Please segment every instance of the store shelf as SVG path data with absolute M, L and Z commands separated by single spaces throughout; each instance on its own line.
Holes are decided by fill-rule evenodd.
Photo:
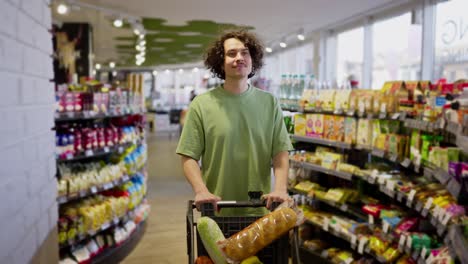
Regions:
M 352 145 L 348 143 L 329 140 L 318 138 L 303 136 L 295 135 L 291 135 L 292 139 L 298 142 L 302 142 L 309 143 L 317 144 L 325 146 L 335 147 L 343 149 L 352 149 Z
M 101 114 L 96 114 L 92 112 L 67 112 L 65 113 L 55 113 L 55 122 L 64 122 L 79 121 L 84 120 L 105 119 L 119 118 L 123 117 L 135 115 L 144 114 L 144 112 L 140 112 L 121 114 L 105 114 L 99 113 Z
M 316 263 L 329 264 L 333 264 L 333 262 L 325 257 L 325 253 L 324 252 L 320 253 L 310 250 L 302 246 L 300 248 L 299 246 L 300 256 L 301 262 L 306 263 Z
M 327 169 L 319 165 L 314 164 L 305 162 L 301 162 L 293 161 L 292 159 L 292 162 L 299 164 L 305 169 L 306 169 L 322 173 L 336 177 L 340 178 L 345 180 L 352 181 L 353 177 L 353 174 L 334 170 Z
M 77 155 L 69 154 L 65 157 L 56 158 L 58 162 L 69 162 L 82 161 L 80 160 L 95 158 L 102 157 L 116 153 L 119 154 L 123 153 L 126 149 L 134 145 L 139 144 L 139 141 L 134 141 L 136 142 L 127 143 L 115 146 L 110 147 L 106 147 L 93 150 L 88 150 Z
M 92 187 L 86 190 L 83 190 L 77 193 L 66 195 L 61 196 L 57 197 L 57 201 L 59 205 L 78 200 L 98 193 L 104 191 L 111 189 L 117 186 L 119 186 L 129 181 L 134 176 L 139 174 L 136 174 L 131 176 L 125 175 L 122 177 L 111 182 L 96 186 L 92 186 Z
M 96 264 L 119 263 L 127 257 L 133 250 L 139 242 L 143 236 L 145 232 L 147 227 L 147 221 L 143 221 L 138 224 L 136 228 L 133 232 L 128 239 L 121 243 L 120 245 L 108 248 L 98 255 L 91 260 L 91 263 Z
M 453 225 L 450 229 L 447 236 L 446 243 L 448 243 L 450 249 L 459 260 L 464 264 L 468 263 L 468 242 L 464 235 L 463 229 L 462 226 L 458 225 Z

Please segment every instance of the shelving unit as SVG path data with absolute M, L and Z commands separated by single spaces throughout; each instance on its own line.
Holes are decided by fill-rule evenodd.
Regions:
M 418 215 L 427 221 L 438 237 L 440 241 L 445 241 L 445 246 L 462 248 L 466 251 L 468 244 L 462 238 L 460 227 L 450 222 L 452 216 L 440 208 L 432 206 L 432 201 L 415 199 L 415 193 L 398 191 L 394 182 L 388 181 L 378 175 L 360 173 L 358 175 L 327 169 L 319 165 L 291 160 L 291 168 L 299 167 L 307 171 L 311 171 L 345 180 L 353 184 L 361 184 L 358 182 L 365 182 L 380 193 L 390 198 L 394 203 L 407 208 L 411 214 Z M 446 189 L 460 204 L 468 204 L 467 190 L 446 171 L 431 164 L 415 164 L 411 159 L 379 149 L 367 146 L 363 146 L 314 137 L 291 135 L 293 141 L 303 143 L 299 146 L 316 145 L 336 148 L 339 152 L 351 155 L 357 151 L 383 160 L 404 171 L 413 171 L 428 179 L 442 184 Z M 430 122 L 408 118 L 406 114 L 400 113 L 389 115 L 367 115 L 363 113 L 354 113 L 311 111 L 297 111 L 301 113 L 312 113 L 382 120 L 396 120 L 401 121 L 403 126 L 408 129 L 416 129 L 428 133 L 455 138 L 449 142 L 461 148 L 466 153 L 468 149 L 468 137 L 464 135 L 462 127 L 457 124 L 449 123 L 445 125 L 443 121 Z M 345 204 L 309 197 L 306 193 L 290 188 L 289 193 L 308 197 L 302 201 L 315 206 L 323 204 L 329 207 L 326 211 L 332 210 L 362 221 L 366 222 L 366 216 L 361 209 L 350 204 Z M 318 225 L 308 220 L 307 224 L 317 227 L 329 234 L 348 242 L 353 250 L 363 256 L 370 256 L 380 263 L 385 263 L 385 260 L 371 254 L 369 248 L 364 245 L 360 251 L 358 242 L 355 237 L 346 237 L 331 228 Z M 404 242 L 400 247 L 400 252 L 408 254 L 419 263 L 426 263 L 426 256 L 421 257 L 421 250 L 410 249 Z M 316 259 L 321 257 L 319 252 L 309 252 L 306 248 L 301 248 L 301 256 Z M 463 252 L 454 252 L 460 259 L 464 259 Z M 453 241 L 466 244 L 454 245 L 448 240 Z M 326 260 L 322 257 L 321 260 L 324 264 Z M 324 179 L 321 175 L 318 179 Z
M 92 112 L 68 112 L 64 113 L 56 113 L 55 116 L 55 122 L 57 123 L 68 122 L 75 122 L 91 120 L 100 119 L 108 119 L 125 117 L 135 115 L 139 115 L 144 114 L 144 112 L 126 113 L 117 113 L 113 114 L 111 113 L 107 114 L 103 114 L 101 113 L 97 114 Z

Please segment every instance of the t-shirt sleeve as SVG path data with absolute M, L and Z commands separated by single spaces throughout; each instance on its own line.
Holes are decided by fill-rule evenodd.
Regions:
M 199 107 L 196 98 L 190 105 L 189 111 L 188 111 L 179 142 L 176 151 L 176 153 L 181 155 L 188 156 L 198 161 L 200 158 L 204 150 L 204 131 L 202 121 L 200 114 Z
M 279 104 L 277 99 L 275 97 L 274 106 L 274 129 L 273 133 L 272 152 L 272 158 L 280 152 L 294 150 L 289 137 L 284 121 L 282 111 Z

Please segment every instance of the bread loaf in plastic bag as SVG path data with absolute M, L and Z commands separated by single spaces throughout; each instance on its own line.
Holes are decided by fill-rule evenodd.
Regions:
M 274 241 L 282 236 L 295 226 L 298 219 L 296 211 L 288 207 L 282 207 L 264 216 L 224 241 L 219 242 L 220 248 L 225 255 L 228 262 L 231 263 L 238 263 L 247 258 L 254 255 Z

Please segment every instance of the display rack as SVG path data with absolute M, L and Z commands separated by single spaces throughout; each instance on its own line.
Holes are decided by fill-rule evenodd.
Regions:
M 414 193 L 401 192 L 395 188 L 395 182 L 387 181 L 374 174 L 355 175 L 351 173 L 328 169 L 318 165 L 306 162 L 291 160 L 291 167 L 301 167 L 305 170 L 340 178 L 354 183 L 363 181 L 368 183 L 381 193 L 388 197 L 397 204 L 404 207 L 428 220 L 436 232 L 441 241 L 445 241 L 445 245 L 454 249 L 453 252 L 459 259 L 468 261 L 466 253 L 468 245 L 462 234 L 461 227 L 450 223 L 451 215 L 443 212 L 437 208 L 431 208 L 431 204 L 426 201 L 414 199 Z M 380 149 L 314 137 L 298 135 L 291 135 L 291 139 L 296 142 L 300 142 L 304 145 L 318 145 L 336 148 L 347 153 L 364 152 L 371 156 L 380 158 L 404 170 L 411 170 L 430 180 L 434 180 L 445 186 L 448 192 L 461 204 L 468 204 L 468 190 L 446 171 L 431 164 L 416 164 L 410 159 Z M 303 111 L 299 110 L 298 113 L 311 113 L 344 116 L 351 116 L 357 118 L 368 118 L 380 120 L 400 120 L 406 129 L 415 129 L 429 133 L 445 135 L 454 138 L 450 142 L 460 148 L 465 154 L 468 150 L 468 138 L 465 134 L 461 125 L 450 122 L 446 124 L 441 120 L 433 122 L 408 118 L 406 113 L 398 113 L 391 115 L 367 115 L 363 113 L 326 112 L 318 111 Z M 307 193 L 293 188 L 288 188 L 289 193 L 302 196 L 302 203 L 311 204 L 321 203 L 352 217 L 362 220 L 366 218 L 359 208 L 347 203 L 342 204 L 307 196 Z M 327 226 L 325 227 L 308 220 L 307 224 L 320 228 L 327 233 L 348 242 L 353 250 L 363 256 L 370 256 L 382 264 L 385 260 L 371 254 L 369 248 L 364 244 L 361 249 L 356 237 L 347 237 L 332 229 Z M 419 263 L 426 263 L 426 253 L 406 246 L 404 241 L 393 241 L 399 244 L 400 251 L 409 255 Z M 319 253 L 300 247 L 301 256 L 308 261 L 315 260 L 321 263 L 329 263 L 328 259 Z
M 108 113 L 108 114 L 89 112 L 67 112 L 63 113 L 56 113 L 55 116 L 55 121 L 56 123 L 67 122 L 76 122 L 92 120 L 99 119 L 105 119 L 120 118 L 135 115 L 140 115 L 145 113 L 143 112 L 138 112 L 130 113 L 132 112 L 124 113 L 113 113 L 115 114 Z

